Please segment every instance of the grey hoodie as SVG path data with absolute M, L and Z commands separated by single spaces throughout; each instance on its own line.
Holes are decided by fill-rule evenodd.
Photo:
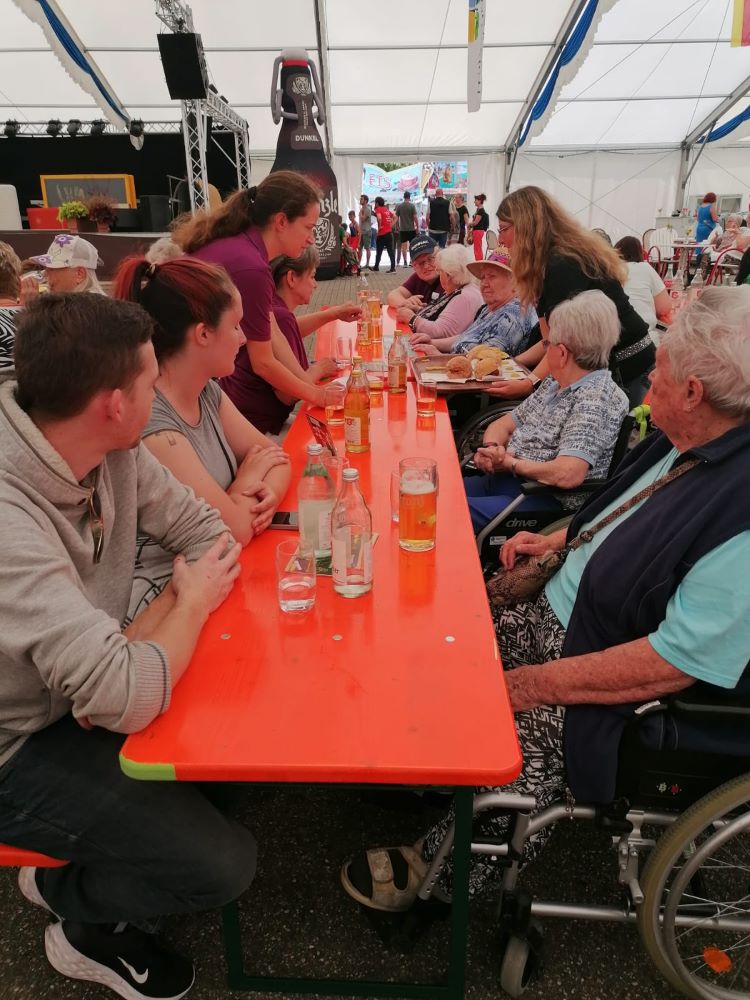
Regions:
M 14 754 L 29 735 L 51 724 L 70 711 L 108 729 L 120 732 L 138 731 L 169 706 L 171 688 L 166 652 L 156 642 L 127 640 L 121 630 L 132 588 L 137 531 L 149 534 L 168 550 L 194 559 L 226 528 L 215 510 L 196 499 L 192 491 L 178 482 L 142 445 L 132 450 L 113 452 L 79 484 L 67 464 L 15 401 L 16 381 L 0 382 L 0 764 Z M 88 499 L 94 486 L 101 500 L 105 544 L 100 564 L 94 564 Z

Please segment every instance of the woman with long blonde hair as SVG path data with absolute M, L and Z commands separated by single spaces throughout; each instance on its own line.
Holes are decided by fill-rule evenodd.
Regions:
M 558 304 L 588 290 L 601 290 L 615 305 L 620 323 L 620 337 L 610 357 L 610 366 L 622 383 L 632 407 L 641 403 L 647 387 L 646 376 L 654 365 L 655 349 L 646 324 L 632 306 L 623 288 L 628 270 L 617 252 L 596 234 L 586 229 L 551 196 L 536 186 L 526 186 L 506 195 L 498 209 L 498 240 L 513 250 L 513 270 L 519 298 L 523 305 L 534 305 L 539 315 L 543 342 L 547 338 L 549 315 Z M 547 375 L 544 358 L 535 374 L 542 377 Z

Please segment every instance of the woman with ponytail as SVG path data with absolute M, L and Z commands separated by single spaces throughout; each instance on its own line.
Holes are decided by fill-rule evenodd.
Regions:
M 215 380 L 232 372 L 237 352 L 244 339 L 240 326 L 243 312 L 239 294 L 223 269 L 185 257 L 159 264 L 149 264 L 145 257 L 131 257 L 122 262 L 116 276 L 113 297 L 138 302 L 154 319 L 153 346 L 160 366 L 151 417 L 143 433 L 144 445 L 180 480 L 219 512 L 237 541 L 244 545 L 267 528 L 291 480 L 288 456 L 242 416 Z M 172 556 L 151 539 L 139 538 L 134 587 L 129 614 L 133 617 L 160 592 L 172 575 Z
M 246 342 L 237 357 L 234 371 L 222 380 L 222 387 L 243 415 L 262 431 L 277 434 L 280 430 L 277 409 L 268 407 L 268 388 L 284 399 L 303 399 L 315 405 L 325 405 L 324 389 L 307 379 L 303 368 L 295 357 L 272 315 L 275 286 L 268 261 L 281 255 L 297 258 L 306 247 L 314 245 L 314 228 L 318 220 L 320 191 L 301 174 L 290 171 L 278 171 L 265 178 L 259 186 L 237 192 L 212 213 L 198 213 L 177 227 L 172 237 L 191 257 L 224 266 L 240 293 L 243 311 L 241 327 Z

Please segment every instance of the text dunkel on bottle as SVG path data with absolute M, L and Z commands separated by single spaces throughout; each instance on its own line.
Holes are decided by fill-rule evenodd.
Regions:
M 276 155 L 271 173 L 278 170 L 292 170 L 302 173 L 321 190 L 320 217 L 315 230 L 315 243 L 320 256 L 320 265 L 315 275 L 320 281 L 337 277 L 341 252 L 339 232 L 340 220 L 336 177 L 326 158 L 322 140 L 315 121 L 313 107 L 317 104 L 319 117 L 323 106 L 320 96 L 316 91 L 311 73 L 311 64 L 304 50 L 286 49 L 281 52 L 280 65 L 281 128 L 278 136 Z M 278 104 L 273 116 L 276 121 L 278 110 Z M 274 70 L 274 88 L 277 83 Z

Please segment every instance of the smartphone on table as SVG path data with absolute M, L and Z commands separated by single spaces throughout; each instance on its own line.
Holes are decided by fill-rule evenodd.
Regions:
M 277 511 L 274 514 L 269 528 L 284 530 L 298 530 L 299 524 L 298 513 L 295 511 Z

